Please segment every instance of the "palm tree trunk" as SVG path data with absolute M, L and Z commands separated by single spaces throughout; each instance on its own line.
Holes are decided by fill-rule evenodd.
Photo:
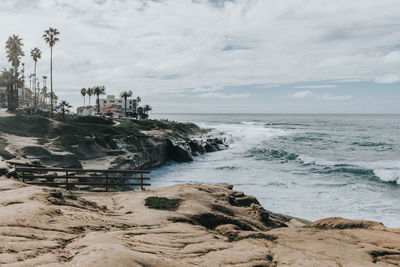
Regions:
M 7 101 L 8 111 L 12 111 L 12 96 L 13 94 L 12 85 L 8 85 L 7 88 Z
M 84 100 L 84 108 L 86 106 L 85 103 L 85 96 L 83 96 Z
M 100 106 L 99 97 L 99 93 L 97 96 L 97 104 L 98 114 L 100 114 Z
M 34 66 L 34 84 L 33 82 L 34 86 L 35 96 L 35 101 L 34 106 L 36 112 L 37 106 L 37 95 L 36 80 L 36 71 L 37 61 L 35 61 Z
M 13 109 L 14 111 L 19 107 L 18 102 L 18 84 L 16 81 L 15 85 L 14 98 L 14 102 L 13 100 L 14 104 Z M 18 77 L 18 70 L 15 66 L 14 70 L 15 72 L 15 77 Z
M 125 96 L 125 116 L 127 116 L 127 99 Z
M 50 68 L 50 75 L 51 91 L 51 115 L 53 118 L 53 84 L 52 67 L 53 48 L 51 45 L 51 51 Z

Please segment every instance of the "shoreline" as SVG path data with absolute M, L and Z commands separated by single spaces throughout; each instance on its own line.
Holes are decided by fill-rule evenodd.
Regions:
M 180 162 L 191 162 L 195 156 L 227 148 L 223 137 L 212 137 L 207 129 L 203 129 L 192 123 L 186 123 L 168 122 L 152 120 L 134 121 L 123 120 L 112 123 L 105 119 L 88 117 L 79 117 L 72 121 L 61 122 L 41 117 L 29 116 L 9 116 L 0 118 L 0 142 L 0 158 L 10 159 L 25 163 L 52 167 L 79 168 L 100 165 L 105 168 L 148 169 L 161 167 L 169 160 Z

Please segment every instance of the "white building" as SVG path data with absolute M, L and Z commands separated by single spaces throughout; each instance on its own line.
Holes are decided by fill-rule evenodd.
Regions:
M 18 88 L 18 102 L 20 107 L 29 107 L 31 106 L 33 101 L 32 97 L 32 93 L 30 89 L 26 88 Z M 6 107 L 8 103 L 7 87 L 0 87 L 0 107 Z
M 108 95 L 107 94 L 106 99 L 100 99 L 100 107 L 102 108 L 115 105 L 122 110 L 125 110 L 125 99 L 123 98 L 115 98 L 115 96 L 113 95 Z M 134 98 L 127 98 L 126 105 L 127 105 L 126 108 L 127 112 L 131 112 L 136 113 L 136 112 L 138 105 L 138 99 Z

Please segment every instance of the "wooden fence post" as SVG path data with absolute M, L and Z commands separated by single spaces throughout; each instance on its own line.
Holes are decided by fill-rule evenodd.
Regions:
M 69 179 L 68 171 L 66 171 L 66 189 L 69 190 L 69 184 L 68 177 Z
M 144 190 L 143 179 L 143 173 L 144 172 L 140 171 L 140 180 L 141 190 Z
M 105 171 L 106 183 L 106 192 L 108 192 L 108 171 Z

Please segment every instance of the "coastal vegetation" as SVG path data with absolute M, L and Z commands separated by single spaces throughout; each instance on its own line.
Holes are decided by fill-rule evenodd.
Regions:
M 105 87 L 103 86 L 96 86 L 93 88 L 93 92 L 94 94 L 97 98 L 97 112 L 100 113 L 100 95 L 105 95 L 106 91 Z
M 33 72 L 27 76 L 29 79 L 29 89 L 25 87 L 25 64 L 21 61 L 25 54 L 23 50 L 24 43 L 21 37 L 15 34 L 10 36 L 6 42 L 6 50 L 7 58 L 11 66 L 2 70 L 0 76 L 0 86 L 6 86 L 7 101 L 0 104 L 8 106 L 8 111 L 15 112 L 19 109 L 25 109 L 27 114 L 36 114 L 44 116 L 49 116 L 53 118 L 61 117 L 64 121 L 72 106 L 67 101 L 63 100 L 57 106 L 58 98 L 54 91 L 53 70 L 53 57 L 55 45 L 60 41 L 60 31 L 53 27 L 49 27 L 42 36 L 43 39 L 50 49 L 50 93 L 46 85 L 47 75 L 38 75 L 38 64 L 43 55 L 43 51 L 36 46 L 30 50 L 30 56 L 33 61 Z M 123 99 L 124 105 L 115 103 L 107 106 L 100 103 L 100 97 L 106 94 L 106 88 L 102 85 L 95 86 L 81 89 L 80 92 L 83 98 L 83 107 L 77 107 L 78 115 L 86 110 L 84 115 L 88 116 L 96 115 L 121 118 L 149 119 L 149 113 L 152 109 L 151 105 L 138 106 L 141 101 L 139 96 L 132 100 L 133 92 L 130 90 L 124 90 L 118 95 Z M 96 100 L 95 107 L 91 106 L 91 96 L 95 96 Z M 54 114 L 55 110 L 59 110 L 60 116 Z M 86 96 L 88 96 L 88 105 L 86 105 Z M 42 77 L 42 84 L 40 84 L 39 77 Z
M 5 48 L 6 50 L 7 58 L 11 65 L 11 68 L 4 68 L 0 75 L 0 85 L 5 86 L 6 88 L 8 112 L 14 112 L 21 106 L 29 107 L 31 104 L 33 107 L 33 112 L 37 112 L 40 107 L 42 111 L 48 109 L 46 99 L 50 97 L 50 113 L 53 114 L 54 107 L 53 106 L 58 98 L 54 92 L 53 87 L 53 46 L 60 40 L 57 36 L 61 33 L 55 28 L 50 28 L 44 31 L 43 38 L 50 48 L 50 74 L 51 92 L 47 94 L 46 82 L 47 76 L 43 75 L 43 88 L 40 90 L 40 84 L 37 73 L 37 65 L 38 61 L 42 56 L 42 52 L 39 47 L 35 47 L 29 51 L 34 63 L 34 68 L 33 73 L 27 76 L 29 79 L 30 91 L 33 95 L 31 97 L 25 89 L 25 65 L 22 61 L 22 59 L 25 55 L 23 48 L 24 45 L 22 39 L 17 35 L 12 35 L 7 39 Z M 19 103 L 19 98 L 24 103 Z
M 124 110 L 125 108 L 125 117 L 127 113 L 127 99 L 133 95 L 132 92 L 133 91 L 123 91 L 122 93 L 121 91 L 120 97 L 124 99 L 125 103 Z
M 73 107 L 68 103 L 69 102 L 62 100 L 64 101 L 61 101 L 57 107 L 57 108 L 61 110 L 62 118 L 63 119 L 65 119 L 65 113 L 69 112 L 69 109 Z
M 9 111 L 15 111 L 18 106 L 18 88 L 20 88 L 23 83 L 23 79 L 22 74 L 19 69 L 21 62 L 21 58 L 25 55 L 22 49 L 23 45 L 22 39 L 17 35 L 12 35 L 7 39 L 6 44 L 6 51 L 8 60 L 11 64 L 12 68 L 7 71 L 3 72 L 2 79 L 7 86 L 8 99 L 9 103 L 8 108 Z
M 171 199 L 164 197 L 152 196 L 145 199 L 145 206 L 152 209 L 171 210 L 175 210 L 178 208 L 179 204 L 182 200 L 180 199 Z

